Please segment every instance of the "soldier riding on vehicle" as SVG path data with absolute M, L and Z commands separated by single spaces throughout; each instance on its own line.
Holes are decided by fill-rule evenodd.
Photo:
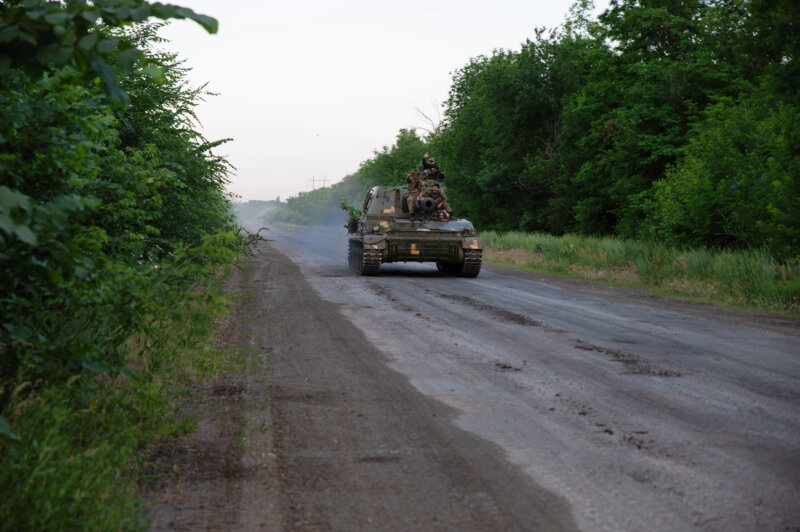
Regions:
M 382 264 L 401 262 L 434 262 L 441 273 L 466 277 L 476 277 L 481 269 L 483 245 L 473 226 L 468 220 L 451 218 L 452 211 L 445 195 L 438 183 L 434 183 L 430 191 L 419 197 L 417 177 L 413 173 L 408 176 L 408 186 L 375 186 L 368 192 L 363 204 L 363 209 L 356 220 L 352 211 L 348 226 L 348 261 L 351 268 L 361 275 L 377 275 Z
M 419 174 L 419 170 L 415 169 L 407 176 L 408 187 L 407 185 L 407 200 L 408 210 L 411 215 L 414 215 L 417 209 L 417 202 L 422 198 L 425 191 L 425 185 Z
M 447 200 L 447 196 L 446 195 L 438 183 L 433 183 L 430 189 L 424 193 L 424 197 L 431 197 L 436 203 L 436 210 L 438 211 L 442 210 L 446 212 L 447 217 L 452 217 L 452 210 Z
M 430 181 L 440 182 L 444 182 L 445 176 L 436 163 L 433 157 L 429 157 L 429 153 L 425 152 L 422 159 L 422 174 Z

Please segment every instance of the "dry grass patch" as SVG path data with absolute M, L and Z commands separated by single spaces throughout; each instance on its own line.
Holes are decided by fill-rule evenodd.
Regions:
M 683 295 L 711 300 L 727 301 L 732 298 L 726 297 L 719 289 L 709 282 L 693 281 L 683 278 L 669 280 L 663 287 L 668 293 L 679 295 Z
M 529 264 L 540 265 L 544 263 L 544 254 L 521 249 L 499 249 L 487 247 L 484 251 L 487 260 L 494 262 L 508 263 L 516 265 L 527 265 Z
M 631 264 L 623 267 L 619 266 L 598 269 L 597 267 L 572 264 L 567 266 L 567 271 L 571 274 L 585 279 L 610 281 L 611 282 L 623 284 L 640 284 L 640 278 L 637 272 L 635 265 Z

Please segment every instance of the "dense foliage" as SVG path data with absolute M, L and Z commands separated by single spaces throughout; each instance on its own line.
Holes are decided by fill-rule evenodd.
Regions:
M 185 71 L 174 55 L 153 50 L 159 40 L 154 26 L 120 26 L 154 16 L 161 18 L 193 18 L 214 30 L 217 22 L 187 10 L 136 0 L 46 2 L 26 0 L 0 4 L 0 279 L 0 492 L 0 529 L 97 528 L 111 501 L 126 497 L 128 491 L 112 489 L 129 467 L 141 433 L 134 429 L 152 422 L 155 378 L 170 359 L 164 355 L 193 334 L 188 322 L 205 323 L 221 305 L 218 294 L 210 288 L 219 271 L 245 249 L 246 240 L 232 221 L 224 188 L 229 165 L 211 151 L 219 142 L 207 142 L 193 128 L 193 110 L 203 92 L 186 86 Z M 123 522 L 111 521 L 115 528 L 126 528 L 137 519 L 130 511 Z
M 127 74 L 144 58 L 143 53 L 130 40 L 106 33 L 106 29 L 146 20 L 151 17 L 163 19 L 188 19 L 196 21 L 212 34 L 217 31 L 217 21 L 213 18 L 195 13 L 189 8 L 140 0 L 94 0 L 91 4 L 84 0 L 49 1 L 37 0 L 9 0 L 0 5 L 2 20 L 0 26 L 0 75 L 16 67 L 23 68 L 35 78 L 54 67 L 71 66 L 87 80 L 98 78 L 104 81 L 108 95 L 117 104 L 128 103 L 128 95 L 119 85 L 118 73 Z M 149 65 L 150 72 L 157 72 L 157 67 Z
M 800 248 L 800 145 L 797 126 L 800 121 L 800 37 L 797 30 L 800 4 L 792 0 L 614 0 L 598 18 L 591 18 L 591 1 L 580 0 L 561 27 L 551 31 L 539 30 L 516 51 L 500 51 L 473 59 L 454 74 L 443 121 L 425 141 L 448 177 L 448 193 L 458 212 L 485 229 L 576 233 L 664 239 L 670 243 L 730 247 L 766 246 L 778 257 L 794 257 Z M 332 210 L 335 203 L 323 190 L 288 200 L 303 221 L 315 218 L 313 203 Z M 381 184 L 396 183 L 396 168 L 357 174 Z M 377 158 L 388 155 L 385 151 L 365 164 L 382 170 Z M 409 157 L 404 172 L 419 164 L 416 157 Z
M 711 245 L 756 246 L 766 243 L 777 255 L 795 255 L 800 247 L 799 185 L 797 127 L 800 117 L 797 22 L 800 9 L 794 1 L 735 0 L 670 2 L 658 0 L 615 0 L 597 20 L 588 19 L 588 2 L 576 5 L 569 20 L 558 30 L 524 43 L 520 50 L 476 58 L 455 74 L 444 122 L 430 141 L 449 174 L 452 196 L 480 226 L 504 230 L 520 229 L 663 238 L 672 242 Z

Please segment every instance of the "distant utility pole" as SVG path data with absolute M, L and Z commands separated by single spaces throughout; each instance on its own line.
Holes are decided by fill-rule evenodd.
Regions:
M 319 181 L 323 184 L 320 185 L 325 188 L 327 181 L 327 174 L 325 177 L 321 178 L 315 178 L 312 174 L 312 178 L 309 180 L 312 184 L 312 190 L 314 190 L 318 187 L 316 185 L 317 181 Z

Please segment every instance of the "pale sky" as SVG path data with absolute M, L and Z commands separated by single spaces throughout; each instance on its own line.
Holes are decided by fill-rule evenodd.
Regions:
M 165 48 L 177 52 L 192 69 L 189 80 L 194 86 L 208 82 L 208 89 L 220 95 L 209 98 L 197 109 L 203 135 L 210 140 L 233 137 L 233 141 L 216 149 L 237 168 L 227 188 L 243 200 L 285 198 L 312 189 L 312 179 L 329 185 L 356 171 L 361 162 L 373 156 L 373 150 L 392 144 L 399 129 L 427 126 L 417 109 L 438 120 L 451 83 L 451 73 L 467 64 L 471 57 L 490 55 L 494 49 L 518 50 L 525 40 L 533 37 L 535 27 L 556 27 L 564 21 L 573 0 L 528 1 L 518 0 L 440 0 L 393 2 L 350 0 L 334 2 L 320 0 L 266 1 L 174 0 L 178 4 L 218 19 L 220 28 L 216 35 L 208 35 L 196 22 L 176 21 L 161 34 L 172 42 Z M 595 4 L 604 8 L 609 2 L 598 0 Z

